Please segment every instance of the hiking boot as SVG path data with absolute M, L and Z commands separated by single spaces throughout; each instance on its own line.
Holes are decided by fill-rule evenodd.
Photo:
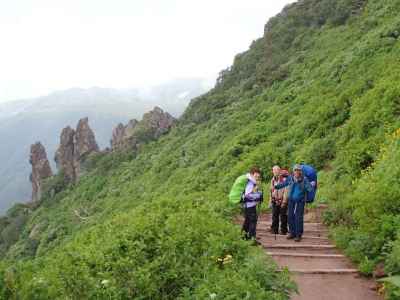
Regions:
M 296 236 L 298 237 L 295 237 L 294 241 L 296 242 L 300 242 L 301 240 L 301 236 Z
M 290 234 L 288 234 L 286 238 L 289 239 L 293 239 L 296 237 L 294 235 Z

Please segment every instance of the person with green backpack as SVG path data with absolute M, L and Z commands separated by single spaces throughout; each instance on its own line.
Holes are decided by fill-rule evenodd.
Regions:
M 253 240 L 256 244 L 256 230 L 258 218 L 257 209 L 257 205 L 263 201 L 263 193 L 259 190 L 258 183 L 261 178 L 261 170 L 257 167 L 252 167 L 249 173 L 238 177 L 235 182 L 233 186 L 229 195 L 229 201 L 233 204 L 237 204 L 242 203 L 244 212 L 244 220 L 242 230 L 244 233 L 244 238 L 247 240 Z

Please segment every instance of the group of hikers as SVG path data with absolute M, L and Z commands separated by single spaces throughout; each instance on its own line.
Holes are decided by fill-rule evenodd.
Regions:
M 277 165 L 272 168 L 272 177 L 269 188 L 269 207 L 272 208 L 272 222 L 270 232 L 276 234 L 287 235 L 287 239 L 293 239 L 297 242 L 300 242 L 303 234 L 305 204 L 313 202 L 314 200 L 317 188 L 317 174 L 314 168 L 308 165 L 302 164 L 294 164 L 291 175 L 287 169 L 282 169 Z M 243 204 L 244 218 L 242 229 L 245 240 L 252 240 L 257 245 L 256 233 L 258 217 L 257 207 L 263 202 L 264 196 L 260 184 L 262 174 L 260 168 L 256 167 L 252 167 L 248 173 L 237 178 L 233 186 L 229 196 L 230 202 L 235 203 L 239 203 Z

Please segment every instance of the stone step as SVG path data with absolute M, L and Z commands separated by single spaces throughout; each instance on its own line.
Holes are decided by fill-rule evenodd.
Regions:
M 280 253 L 284 252 L 286 253 L 297 254 L 299 251 L 314 255 L 315 254 L 341 254 L 337 248 L 331 245 L 318 245 L 302 244 L 302 242 L 298 243 L 294 245 L 290 244 L 279 244 L 269 243 L 262 240 L 260 241 L 262 244 L 264 249 L 273 253 Z
M 326 237 L 329 231 L 326 229 L 310 229 L 304 228 L 304 232 L 305 234 L 309 234 L 310 236 L 310 234 L 318 237 L 322 237 L 320 236 Z
M 303 239 L 308 239 L 322 241 L 328 241 L 330 240 L 326 237 L 318 236 L 307 235 L 303 235 L 302 238 Z M 268 231 L 257 231 L 257 236 L 274 237 L 275 237 L 275 234 Z M 286 239 L 286 235 L 276 234 L 277 239 L 278 238 L 282 238 Z
M 267 251 L 274 253 L 280 253 L 282 252 L 296 254 L 300 251 L 300 252 L 304 252 L 307 254 L 313 255 L 324 254 L 341 254 L 341 253 L 338 249 L 334 248 L 320 249 L 322 248 L 305 248 L 307 249 L 301 248 L 269 248 L 270 244 L 263 244 L 263 248 Z M 298 257 L 298 259 L 302 259 L 302 257 Z
M 383 300 L 383 297 L 378 295 L 372 288 L 375 286 L 368 280 L 359 276 L 358 274 L 352 273 L 347 273 L 335 275 L 329 274 L 308 274 L 294 273 L 293 276 L 298 286 L 299 294 L 292 294 L 290 298 L 292 300 Z
M 278 234 L 275 237 L 275 234 L 261 232 L 257 232 L 257 237 L 261 239 L 261 238 L 266 240 L 280 243 L 285 242 L 292 243 L 293 240 L 288 240 L 286 239 L 286 235 L 282 235 Z M 327 237 L 323 237 L 303 235 L 302 240 L 304 242 L 310 243 L 313 244 L 328 244 L 331 242 L 330 241 Z
M 272 249 L 276 248 L 287 249 L 335 249 L 336 247 L 332 245 L 318 245 L 308 244 L 304 244 L 300 242 L 301 243 L 291 244 L 278 244 L 268 245 L 267 248 Z
M 357 274 L 359 273 L 357 269 L 353 269 L 349 268 L 351 269 L 294 269 L 288 270 L 292 273 L 301 274 L 346 274 Z
M 316 255 L 312 255 L 309 253 L 305 256 L 277 256 L 273 256 L 276 263 L 281 267 L 286 267 L 290 270 L 305 270 L 328 269 L 334 270 L 337 269 L 352 269 L 354 268 L 348 260 L 347 258 L 339 256 L 325 255 L 325 256 Z
M 257 240 L 263 244 L 268 245 L 273 245 L 278 244 L 289 245 L 294 243 L 293 240 L 288 240 L 285 238 L 281 239 L 277 238 L 276 240 L 272 237 L 264 237 L 260 236 L 262 237 L 257 237 Z M 311 240 L 304 238 L 303 238 L 299 244 L 321 245 L 332 245 L 328 242 L 330 241 L 321 241 Z
M 311 226 L 309 227 L 313 226 L 320 227 L 324 227 L 326 226 L 322 223 L 308 222 L 304 222 L 304 226 Z M 272 225 L 272 222 L 269 220 L 262 220 L 257 223 L 260 224 L 270 226 Z
M 328 232 L 328 228 L 324 225 L 321 223 L 304 223 L 304 231 L 321 231 Z M 271 223 L 270 222 L 266 222 L 262 221 L 257 223 L 257 229 L 260 230 L 264 230 L 269 231 L 271 227 Z
M 344 258 L 345 256 L 341 254 L 325 254 L 305 253 L 299 253 L 281 252 L 267 252 L 267 254 L 268 254 L 275 257 L 277 256 L 284 257 L 291 257 L 298 258 L 296 257 L 313 258 Z

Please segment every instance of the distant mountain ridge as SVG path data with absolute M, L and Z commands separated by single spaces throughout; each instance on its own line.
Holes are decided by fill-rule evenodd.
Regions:
M 88 117 L 96 134 L 96 138 L 101 148 L 109 147 L 113 128 L 120 123 L 125 123 L 132 118 L 140 118 L 145 112 L 149 111 L 155 106 L 159 106 L 176 117 L 180 115 L 187 106 L 190 100 L 206 92 L 211 87 L 207 81 L 202 79 L 180 79 L 156 86 L 147 88 L 129 89 L 114 89 L 95 87 L 87 89 L 77 88 L 54 92 L 48 95 L 32 99 L 22 100 L 0 103 L 0 139 L 2 143 L 0 150 L 0 215 L 15 202 L 25 201 L 30 198 L 30 187 L 29 177 L 30 167 L 28 162 L 30 145 L 40 140 L 47 149 L 50 162 L 54 168 L 54 155 L 61 130 L 66 124 L 74 125 L 81 117 Z

